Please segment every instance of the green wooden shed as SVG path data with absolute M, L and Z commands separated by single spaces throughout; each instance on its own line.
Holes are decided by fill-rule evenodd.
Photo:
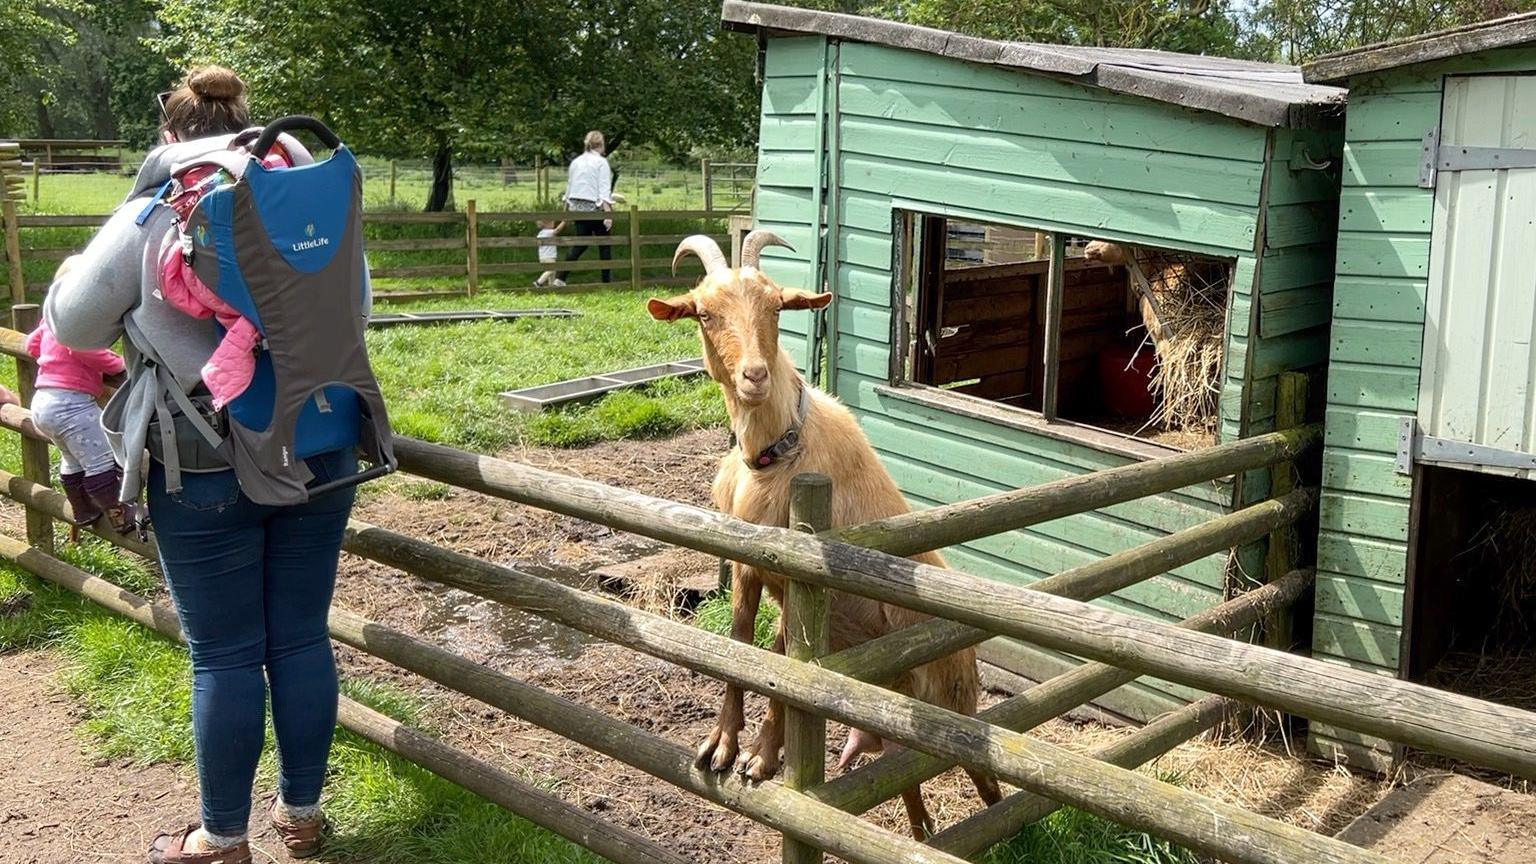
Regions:
M 869 18 L 727 0 L 723 23 L 758 37 L 763 99 L 754 222 L 785 237 L 798 251 L 771 249 L 763 268 L 782 285 L 829 287 L 836 299 L 823 319 L 796 312 L 783 316 L 783 343 L 809 373 L 850 406 L 914 506 L 948 503 L 1272 430 L 1277 376 L 1289 370 L 1318 370 L 1326 363 L 1344 91 L 1303 82 L 1298 68 L 1201 56 L 993 41 Z M 947 551 L 953 566 L 1001 580 L 1024 583 L 1202 522 L 1266 495 L 1265 478 L 1250 476 L 1068 518 Z M 1190 396 L 1210 399 L 1201 430 L 1166 433 L 1149 426 L 1147 310 L 1159 280 L 1178 279 L 1213 329 L 1203 345 L 1210 367 Z M 1214 556 L 1101 600 L 1108 605 L 1172 622 L 1216 603 L 1242 576 L 1225 556 Z M 1101 700 L 1113 712 L 1142 719 L 1190 699 L 1190 690 L 1145 680 Z M 1049 677 L 1075 661 L 1039 649 L 992 644 L 982 657 L 1031 680 Z M 1176 312 L 1163 305 L 1151 318 L 1163 328 Z M 1239 560 L 1258 579 L 1254 555 Z
M 1479 534 L 1502 515 L 1536 503 L 1536 405 L 1532 383 L 1536 373 L 1536 150 L 1536 15 L 1526 14 L 1320 58 L 1303 69 L 1310 82 L 1347 85 L 1349 91 L 1329 372 L 1314 653 L 1382 674 L 1419 679 L 1456 643 L 1488 643 L 1500 608 L 1474 558 Z M 1314 725 L 1314 746 L 1373 763 L 1385 763 L 1392 752 L 1386 743 Z

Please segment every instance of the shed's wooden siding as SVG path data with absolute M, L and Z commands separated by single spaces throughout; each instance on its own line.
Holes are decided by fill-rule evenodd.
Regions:
M 820 57 L 836 58 L 836 91 L 827 97 L 827 151 L 835 157 L 837 233 L 835 391 L 852 409 L 914 506 L 945 503 L 1123 464 L 1129 457 L 945 410 L 889 390 L 893 209 L 907 208 L 1202 252 L 1236 260 L 1235 326 L 1223 437 L 1244 434 L 1243 423 L 1273 417 L 1273 397 L 1245 387 L 1245 377 L 1258 368 L 1270 382 L 1279 369 L 1322 362 L 1326 314 L 1315 309 L 1328 280 L 1331 220 L 1328 185 L 1311 172 L 1286 175 L 1273 189 L 1289 207 L 1265 253 L 1276 257 L 1272 280 L 1259 287 L 1284 298 L 1289 313 L 1251 333 L 1259 204 L 1264 184 L 1268 130 L 1229 119 L 1045 78 L 879 46 L 798 39 L 769 40 L 756 220 L 799 243 L 811 239 L 818 220 L 812 208 L 816 123 L 804 114 Z M 979 575 L 1025 583 L 1231 511 L 1231 485 L 1208 485 L 949 549 L 951 564 Z M 1172 621 L 1220 601 L 1225 584 L 1226 556 L 1214 556 L 1104 600 L 1106 605 Z M 1162 710 L 1191 695 L 1187 689 L 1153 681 L 1123 690 L 1108 706 L 1138 716 Z M 769 264 L 771 276 L 787 284 L 810 271 L 810 244 L 798 256 Z M 1037 651 L 1038 670 L 1047 675 L 1066 660 Z M 786 323 L 787 344 L 795 344 L 803 325 Z M 1245 391 L 1255 400 L 1245 419 L 1242 408 Z
M 1529 70 L 1536 68 L 1536 51 L 1521 49 L 1494 51 L 1351 80 L 1348 106 L 1333 302 L 1313 646 L 1314 655 L 1387 675 L 1399 675 L 1404 658 L 1403 631 L 1412 481 L 1394 468 L 1400 418 L 1417 414 L 1434 190 L 1417 188 L 1423 135 L 1439 125 L 1444 74 Z M 1314 745 L 1379 764 L 1390 751 L 1389 743 L 1314 723 Z
M 765 58 L 757 175 L 756 225 L 773 230 L 794 246 L 794 251 L 773 247 L 764 254 L 765 266 L 781 285 L 811 288 L 819 242 L 815 200 L 821 180 L 821 166 L 817 163 L 823 131 L 823 76 L 827 42 L 822 36 L 776 38 Z M 802 370 L 806 368 L 812 319 L 809 312 L 792 312 L 781 315 L 781 343 Z

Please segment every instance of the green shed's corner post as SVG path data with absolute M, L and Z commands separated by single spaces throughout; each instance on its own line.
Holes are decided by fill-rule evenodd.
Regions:
M 640 214 L 638 205 L 631 204 L 629 215 L 629 252 L 632 290 L 639 290 L 641 281 Z
M 1305 424 L 1309 380 L 1306 374 L 1298 372 L 1285 372 L 1278 377 L 1276 388 L 1276 431 L 1294 429 Z M 1266 564 L 1266 581 L 1274 581 L 1295 568 L 1298 537 L 1294 521 L 1273 532 L 1269 537 Z M 1290 651 L 1293 640 L 1291 607 L 1275 611 L 1265 622 L 1266 645 L 1277 650 Z M 1293 491 L 1296 486 L 1296 465 L 1292 459 L 1274 464 L 1270 470 L 1270 498 L 1278 498 Z
M 828 592 L 823 587 L 790 579 L 785 586 L 783 618 L 786 656 L 798 661 L 811 662 L 829 651 Z M 786 706 L 784 782 L 790 789 L 804 790 L 823 783 L 825 766 L 826 720 L 820 716 Z M 814 535 L 830 528 L 832 504 L 832 482 L 825 474 L 799 474 L 792 479 L 790 498 L 790 527 Z M 782 847 L 782 861 L 786 864 L 822 864 L 822 851 L 785 835 Z
M 21 436 L 22 475 L 27 479 L 46 487 L 51 486 L 51 471 L 49 447 L 47 443 Z M 51 517 L 42 511 L 29 507 L 25 511 L 27 537 L 29 544 L 50 554 L 54 551 L 53 538 L 53 523 Z M 31 406 L 36 390 L 36 364 L 29 358 L 18 358 L 17 363 L 18 394 L 24 405 Z M 19 332 L 28 334 L 37 327 L 41 319 L 41 310 L 39 304 L 22 303 L 12 306 L 12 328 Z

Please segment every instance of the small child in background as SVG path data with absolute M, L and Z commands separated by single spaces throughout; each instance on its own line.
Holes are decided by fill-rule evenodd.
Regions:
M 132 528 L 130 510 L 120 502 L 121 473 L 101 424 L 102 411 L 97 401 L 105 390 L 105 378 L 122 375 L 126 366 L 122 357 L 108 349 L 77 351 L 60 344 L 43 322 L 27 337 L 26 351 L 37 360 L 36 390 L 30 407 L 34 426 L 51 440 L 60 451 L 60 480 L 79 525 L 89 525 L 106 513 L 116 530 L 125 533 Z
M 538 220 L 539 230 L 536 237 L 541 240 L 553 240 L 565 227 L 565 222 L 556 223 L 552 220 Z M 551 265 L 558 263 L 558 247 L 552 243 L 539 243 L 537 250 L 540 263 Z M 534 282 L 534 287 L 565 287 L 564 281 L 557 278 L 554 270 L 550 269 L 543 272 Z

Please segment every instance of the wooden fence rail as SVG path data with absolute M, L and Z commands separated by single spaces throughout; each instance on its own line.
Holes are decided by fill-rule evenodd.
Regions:
M 1208 728 L 1228 703 L 1214 698 L 1172 713 L 1111 748 L 1081 756 L 1020 733 L 1144 672 L 1531 776 L 1536 715 L 1225 639 L 1291 603 L 1311 584 L 1311 573 L 1298 570 L 1172 627 L 1075 600 L 1153 578 L 1192 555 L 1242 544 L 1292 523 L 1311 506 L 1312 492 L 1301 489 L 1113 558 L 1044 580 L 1032 591 L 842 543 L 825 530 L 826 485 L 809 478 L 797 479 L 792 529 L 755 526 L 716 512 L 402 437 L 395 448 L 406 472 L 771 569 L 790 579 L 786 616 L 790 657 L 765 651 L 551 580 L 353 520 L 344 549 L 401 571 L 501 603 L 785 702 L 793 710 L 785 782 L 750 785 L 696 769 L 691 750 L 344 610 L 332 611 L 334 638 L 660 777 L 784 833 L 786 862 L 815 860 L 822 850 L 854 862 L 955 862 L 1019 826 L 1063 802 L 1236 864 L 1275 864 L 1302 860 L 1327 864 L 1387 864 L 1384 857 L 1125 770 Z M 1096 660 L 970 718 L 868 683 L 899 666 L 880 667 L 886 651 L 864 656 L 864 668 L 825 656 L 825 590 L 856 592 L 949 619 L 929 641 L 1006 635 Z M 880 830 L 851 814 L 953 763 L 991 773 L 1026 790 L 921 844 Z M 3 538 L 0 555 L 157 629 L 173 619 L 168 611 L 68 566 L 32 545 Z M 1121 474 L 1122 481 L 1172 488 L 1292 460 L 1310 433 L 1292 432 L 1237 450 L 1213 448 L 1203 477 L 1185 460 L 1171 470 Z M 869 731 L 909 748 L 827 784 L 820 776 L 827 718 Z M 49 519 L 69 516 L 68 504 L 40 478 L 2 475 L 3 492 Z M 342 718 L 393 744 L 413 759 L 431 760 L 434 748 L 391 724 L 347 707 Z M 644 860 L 646 840 L 612 826 L 588 826 L 618 861 Z M 988 529 L 1002 532 L 1057 511 L 1020 493 L 996 505 L 1012 509 Z M 1077 505 L 1088 509 L 1123 492 L 1090 484 L 1069 487 Z M 26 410 L 0 411 L 0 424 L 28 436 Z M 21 333 L 0 330 L 0 351 L 21 358 Z M 452 771 L 468 754 L 436 752 L 435 766 Z M 495 777 L 467 762 L 470 782 Z M 546 800 L 546 814 L 564 812 Z
M 636 290 L 643 285 L 679 285 L 696 283 L 701 266 L 691 259 L 683 265 L 683 275 L 671 273 L 671 250 L 683 237 L 693 233 L 707 233 L 724 245 L 729 239 L 724 227 L 730 211 L 627 208 L 609 213 L 578 212 L 566 210 L 481 212 L 473 199 L 459 212 L 366 212 L 363 218 L 365 226 L 441 226 L 444 231 L 459 227 L 458 236 L 388 237 L 364 241 L 367 251 L 395 254 L 437 253 L 437 263 L 370 266 L 370 273 L 375 280 L 464 279 L 462 290 L 378 291 L 377 300 L 393 300 L 472 295 L 480 289 L 482 276 L 527 276 L 529 281 L 545 270 L 587 273 L 608 269 Z M 22 265 L 26 262 L 58 262 L 80 250 L 81 245 L 25 246 L 22 233 L 38 229 L 95 228 L 107 222 L 109 215 L 16 214 L 14 202 L 6 201 L 3 225 L 10 296 L 14 305 L 47 289 L 46 281 L 27 281 Z M 545 220 L 569 223 L 613 219 L 612 235 L 587 237 L 566 235 L 540 241 L 532 224 Z M 553 266 L 536 261 L 494 261 L 483 254 L 488 250 L 529 250 L 542 245 L 555 245 L 563 260 Z M 613 260 L 601 261 L 594 247 L 579 261 L 565 263 L 566 249 L 587 245 L 611 250 Z M 699 227 L 670 233 L 664 222 L 692 222 Z M 462 260 L 443 264 L 440 253 L 461 251 Z M 567 290 L 592 289 L 600 285 L 576 284 Z M 515 290 L 528 290 L 530 286 L 522 282 Z

